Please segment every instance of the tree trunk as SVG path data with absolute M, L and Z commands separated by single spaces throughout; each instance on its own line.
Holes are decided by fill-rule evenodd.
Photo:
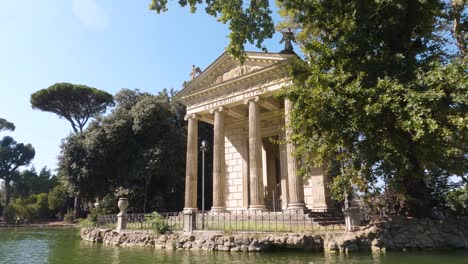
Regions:
M 10 202 L 11 191 L 10 182 L 9 180 L 5 180 L 4 185 L 5 183 L 5 205 L 2 214 L 2 218 L 4 222 L 5 220 L 5 213 L 8 206 Z
M 76 194 L 74 198 L 74 219 L 75 219 L 79 218 L 80 214 L 80 199 L 78 194 Z
M 417 217 L 420 218 L 431 217 L 433 201 L 430 188 L 429 188 L 424 179 L 424 171 L 423 169 L 414 155 L 410 154 L 409 156 L 409 160 L 412 167 L 409 172 L 404 178 L 402 182 L 403 184 L 402 188 L 404 191 L 403 213 L 407 216 Z

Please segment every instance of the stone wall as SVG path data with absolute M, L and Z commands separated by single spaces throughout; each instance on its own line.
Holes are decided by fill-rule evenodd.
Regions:
M 318 235 L 292 234 L 277 234 L 241 233 L 228 235 L 210 231 L 196 232 L 189 234 L 176 233 L 170 234 L 156 234 L 150 231 L 132 231 L 128 230 L 120 232 L 108 229 L 84 228 L 80 232 L 81 238 L 86 241 L 93 242 L 102 243 L 110 245 L 152 247 L 164 249 L 177 249 L 194 250 L 244 252 L 256 252 L 270 250 L 276 248 L 281 248 L 317 250 L 322 250 L 323 246 L 322 236 Z
M 227 126 L 225 130 L 225 172 L 226 180 L 225 184 L 226 196 L 226 206 L 228 210 L 234 210 L 243 209 L 244 204 L 243 201 L 243 159 L 241 155 L 243 153 L 245 146 L 243 141 L 245 134 L 243 128 Z
M 176 233 L 160 235 L 150 231 L 133 231 L 129 230 L 118 232 L 108 229 L 86 228 L 81 229 L 80 234 L 83 240 L 113 245 L 128 246 L 138 246 L 174 249 L 206 250 L 211 251 L 254 252 L 278 249 L 299 249 L 349 253 L 355 251 L 405 250 L 412 249 L 422 250 L 429 249 L 468 249 L 468 219 L 450 219 L 446 220 L 410 219 L 399 217 L 394 217 L 385 221 L 374 223 L 354 232 L 304 233 L 300 234 L 290 233 L 240 233 L 224 234 L 219 232 L 205 231 L 198 231 L 191 234 Z
M 327 183 L 325 180 L 322 169 L 318 168 L 312 168 L 311 171 L 310 178 L 304 182 L 304 195 L 305 201 L 307 208 L 312 209 L 325 209 L 329 208 L 330 202 L 327 198 L 329 198 L 327 187 L 326 188 Z

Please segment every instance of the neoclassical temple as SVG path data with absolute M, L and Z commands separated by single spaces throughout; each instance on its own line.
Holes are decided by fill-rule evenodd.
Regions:
M 213 200 L 212 211 L 239 210 L 278 210 L 327 209 L 330 204 L 326 183 L 321 168 L 312 169 L 312 174 L 305 183 L 297 174 L 298 163 L 294 155 L 295 149 L 293 143 L 279 144 L 279 142 L 287 142 L 291 132 L 288 128 L 290 123 L 289 112 L 292 107 L 290 100 L 278 101 L 272 94 L 281 89 L 287 89 L 290 82 L 285 64 L 296 54 L 247 52 L 245 62 L 241 65 L 238 60 L 227 53 L 223 54 L 188 84 L 177 96 L 186 105 L 188 126 L 185 201 L 184 211 L 197 211 L 197 162 L 199 149 L 198 134 L 198 122 L 206 122 L 212 124 L 214 129 L 213 156 Z

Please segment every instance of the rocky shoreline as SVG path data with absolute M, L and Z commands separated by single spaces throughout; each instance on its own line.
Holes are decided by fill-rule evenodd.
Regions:
M 394 217 L 384 221 L 373 223 L 357 231 L 349 232 L 343 231 L 316 233 L 270 233 L 238 232 L 226 233 L 211 231 L 197 231 L 190 234 L 176 232 L 168 234 L 158 234 L 151 231 L 131 230 L 117 231 L 108 229 L 88 228 L 82 228 L 80 232 L 81 238 L 86 241 L 121 246 L 134 246 L 151 247 L 165 249 L 246 252 L 260 252 L 279 249 L 298 249 L 312 251 L 342 252 L 347 253 L 358 251 L 409 250 L 460 249 L 468 249 L 468 219 L 451 219 L 443 220 L 413 219 L 398 217 Z

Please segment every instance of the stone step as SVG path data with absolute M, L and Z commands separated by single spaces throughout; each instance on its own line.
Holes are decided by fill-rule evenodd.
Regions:
M 345 221 L 343 220 L 338 220 L 334 221 L 327 221 L 313 222 L 321 226 L 339 225 L 344 225 L 345 223 Z

